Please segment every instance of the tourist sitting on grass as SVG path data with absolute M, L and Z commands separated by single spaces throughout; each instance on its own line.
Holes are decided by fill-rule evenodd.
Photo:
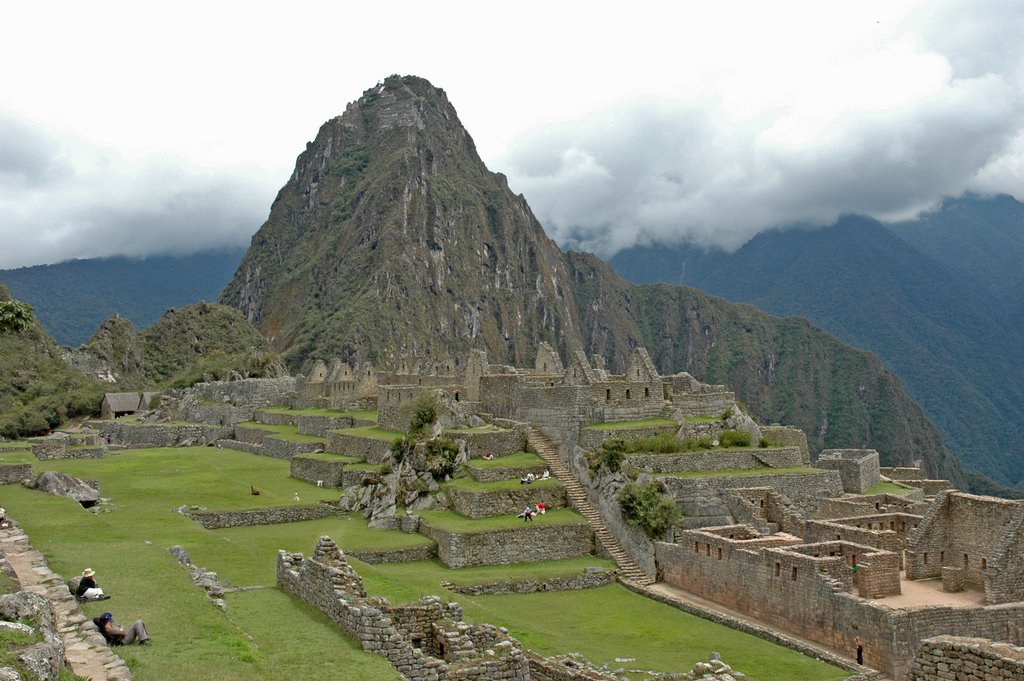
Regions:
M 0 506 L 0 529 L 5 529 L 13 527 L 13 522 L 7 518 L 6 510 Z
M 526 521 L 533 521 L 533 511 L 530 506 L 526 506 L 525 510 L 516 516 L 522 518 Z
M 147 645 L 151 642 L 146 626 L 141 620 L 136 620 L 127 631 L 115 623 L 112 614 L 105 611 L 101 616 L 93 618 L 93 622 L 97 627 L 109 646 L 128 645 L 137 641 L 140 645 Z
M 536 507 L 536 514 L 538 514 L 542 515 L 546 513 L 546 506 L 543 502 L 539 502 Z
M 523 484 L 532 484 L 536 480 L 536 476 L 531 472 L 527 473 L 525 477 L 521 478 L 520 483 Z
M 540 479 L 542 480 L 546 480 L 550 478 L 550 471 L 546 469 Z
M 94 577 L 96 573 L 90 568 L 86 568 L 83 572 L 81 577 L 75 594 L 78 599 L 91 601 L 96 600 L 105 600 L 110 597 L 105 595 L 102 589 L 98 587 Z
M 489 461 L 494 459 L 494 455 L 489 453 L 485 453 L 482 458 Z

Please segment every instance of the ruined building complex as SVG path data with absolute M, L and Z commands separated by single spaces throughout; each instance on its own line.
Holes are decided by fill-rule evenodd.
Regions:
M 177 417 L 208 424 L 188 437 L 292 460 L 292 475 L 343 490 L 342 505 L 363 510 L 379 526 L 420 532 L 436 542 L 436 555 L 451 567 L 543 559 L 593 552 L 614 558 L 630 587 L 644 594 L 656 580 L 848 657 L 857 636 L 864 644 L 865 664 L 895 679 L 909 678 L 958 654 L 958 637 L 980 637 L 999 645 L 1024 646 L 1024 503 L 960 493 L 914 469 L 881 467 L 877 451 L 854 449 L 824 451 L 812 463 L 805 436 L 797 429 L 756 424 L 723 386 L 703 385 L 688 374 L 660 376 L 643 347 L 633 350 L 624 374 L 611 374 L 600 359 L 575 353 L 565 361 L 543 342 L 531 368 L 489 364 L 486 354 L 478 350 L 457 362 L 404 359 L 390 372 L 317 361 L 308 377 L 200 385 L 179 402 Z M 550 468 L 560 484 L 530 491 L 551 509 L 572 508 L 583 514 L 557 526 L 523 526 L 513 543 L 496 531 L 465 536 L 424 511 L 439 506 L 469 518 L 514 512 L 524 501 L 519 489 L 488 493 L 454 488 L 439 493 L 428 475 L 400 469 L 388 476 L 365 468 L 393 461 L 386 441 L 369 439 L 359 429 L 358 410 L 376 410 L 376 428 L 397 434 L 407 430 L 411 405 L 429 394 L 437 406 L 436 434 L 457 440 L 470 477 L 482 484 L 524 474 L 527 469 L 480 466 L 483 456 L 498 458 L 528 448 L 543 457 L 535 472 Z M 387 656 L 409 678 L 448 678 L 445 665 L 455 661 L 446 637 L 460 637 L 464 660 L 501 646 L 500 678 L 548 678 L 500 631 L 437 624 L 459 619 L 438 602 L 423 601 L 412 614 L 392 613 Z M 326 539 L 310 559 L 282 553 L 278 580 L 323 610 L 360 641 L 392 607 L 360 595 L 341 556 Z M 649 537 L 624 516 L 616 495 L 630 482 L 653 485 L 683 513 L 664 536 Z M 616 471 L 595 463 L 593 455 L 608 438 L 634 440 L 662 433 L 704 444 L 676 452 L 626 451 Z M 288 420 L 316 441 L 279 442 L 259 425 Z M 115 423 L 102 427 L 124 440 L 150 437 L 159 424 L 132 426 Z M 293 409 L 326 408 L 338 415 L 309 416 L 265 409 L 282 403 Z M 747 434 L 749 446 L 720 447 L 717 440 L 735 432 Z M 358 459 L 360 466 L 315 457 L 316 448 Z M 347 598 L 332 597 L 340 580 L 348 584 Z M 495 678 L 480 670 L 457 678 Z M 177 436 L 164 427 L 161 444 Z

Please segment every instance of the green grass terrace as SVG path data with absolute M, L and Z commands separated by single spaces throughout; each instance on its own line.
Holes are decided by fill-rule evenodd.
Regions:
M 318 452 L 314 453 L 305 453 L 297 455 L 302 458 L 333 462 L 334 463 L 343 463 L 348 467 L 364 463 L 363 459 L 347 455 L 328 452 Z
M 494 516 L 480 519 L 473 519 L 463 516 L 451 511 L 420 511 L 419 515 L 422 521 L 433 527 L 450 532 L 465 533 L 476 533 L 523 528 L 524 520 L 513 515 Z M 576 512 L 568 509 L 561 508 L 550 510 L 542 515 L 534 515 L 535 524 L 560 525 L 570 525 L 587 524 L 586 520 Z
M 237 424 L 238 427 L 258 429 L 263 431 L 275 437 L 294 442 L 325 442 L 326 438 L 309 435 L 300 434 L 294 426 L 286 425 L 273 425 L 256 422 L 245 422 Z
M 109 609 L 121 620 L 144 619 L 153 637 L 154 646 L 119 648 L 137 681 L 196 679 L 275 681 L 284 678 L 345 678 L 366 681 L 399 681 L 402 677 L 384 659 L 365 652 L 325 616 L 275 586 L 277 549 L 311 554 L 319 535 L 330 535 L 344 551 L 402 548 L 430 541 L 420 535 L 371 529 L 357 514 L 277 525 L 210 530 L 172 510 L 184 504 L 226 510 L 291 504 L 297 492 L 306 504 L 335 494 L 289 476 L 289 462 L 227 449 L 181 448 L 111 451 L 103 459 L 73 459 L 35 462 L 38 470 L 59 470 L 84 479 L 98 479 L 109 502 L 94 514 L 72 500 L 8 484 L 3 490 L 3 504 L 58 574 L 71 577 L 92 566 L 111 601 L 82 604 L 87 619 Z M 450 570 L 435 560 L 373 566 L 352 559 L 370 594 L 406 604 L 430 593 L 461 604 L 467 621 L 506 627 L 526 645 L 545 655 L 580 652 L 597 665 L 623 666 L 615 658 L 633 658 L 629 668 L 666 672 L 683 672 L 715 650 L 752 681 L 838 681 L 848 676 L 843 670 L 641 597 L 617 585 L 592 590 L 475 597 L 447 592 L 440 583 L 478 583 L 571 574 L 589 565 L 611 565 L 594 557 L 539 564 Z M 176 544 L 185 547 L 193 563 L 213 571 L 228 585 L 249 588 L 226 593 L 227 612 L 215 608 L 166 549 Z M 472 521 L 433 511 L 421 514 L 438 525 L 472 524 L 474 528 L 522 526 L 515 517 Z M 555 509 L 534 522 L 583 522 L 579 515 Z M 249 486 L 262 492 L 252 497 Z
M 390 442 L 403 437 L 403 433 L 396 431 L 390 430 L 377 426 L 367 426 L 351 428 L 339 429 L 331 431 L 340 434 L 354 437 L 365 438 Z
M 452 480 L 443 484 L 441 488 L 451 488 L 473 492 L 492 492 L 523 488 L 538 489 L 561 487 L 562 483 L 558 479 L 553 477 L 546 480 L 537 480 L 527 485 L 522 483 L 517 479 L 505 480 L 483 483 L 468 477 Z
M 651 418 L 647 419 L 615 422 L 594 423 L 582 426 L 582 429 L 591 430 L 609 431 L 638 429 L 662 427 L 674 427 L 678 428 L 679 424 L 674 420 L 666 418 Z
M 537 454 L 528 452 L 519 451 L 505 456 L 496 457 L 489 460 L 478 458 L 470 460 L 467 465 L 472 467 L 483 468 L 513 468 L 537 466 L 543 465 L 544 461 Z
M 900 485 L 892 482 L 882 481 L 870 489 L 863 492 L 864 495 L 887 494 L 895 496 L 903 496 L 914 491 L 915 488 L 907 486 Z
M 285 407 L 272 407 L 257 410 L 268 413 L 301 416 L 349 417 L 351 418 L 376 422 L 378 412 L 374 410 L 352 411 L 346 411 L 324 408 L 293 409 Z

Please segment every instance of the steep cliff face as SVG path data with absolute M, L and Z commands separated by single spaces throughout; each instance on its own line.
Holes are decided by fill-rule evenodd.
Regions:
M 301 366 L 313 356 L 337 356 L 352 361 L 390 362 L 400 353 L 461 356 L 470 347 L 486 348 L 496 361 L 527 362 L 539 341 L 548 341 L 564 351 L 580 347 L 581 334 L 561 252 L 545 234 L 522 197 L 511 194 L 504 177 L 487 171 L 445 94 L 422 79 L 391 77 L 350 105 L 343 115 L 326 123 L 299 158 L 293 174 L 274 202 L 269 219 L 260 229 L 221 301 L 239 308 L 269 338 L 292 366 Z
M 327 122 L 302 155 L 221 300 L 240 309 L 266 335 L 294 369 L 302 369 L 313 357 L 373 362 L 387 367 L 402 353 L 462 359 L 471 348 L 485 349 L 492 361 L 530 365 L 538 342 L 547 341 L 563 353 L 577 349 L 604 356 L 612 371 L 622 371 L 630 349 L 645 344 L 663 374 L 686 370 L 700 379 L 731 386 L 758 420 L 783 422 L 804 428 L 815 447 L 878 447 L 887 463 L 905 464 L 922 458 L 930 473 L 964 480 L 957 462 L 947 455 L 933 426 L 873 355 L 848 348 L 803 320 L 772 318 L 749 306 L 730 304 L 692 289 L 667 286 L 632 286 L 591 254 L 563 253 L 546 236 L 522 197 L 513 195 L 502 176 L 488 172 L 443 92 L 421 79 L 395 76 L 367 92 L 340 117 Z

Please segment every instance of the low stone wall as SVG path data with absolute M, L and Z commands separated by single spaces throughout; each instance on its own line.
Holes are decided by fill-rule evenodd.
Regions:
M 382 598 L 367 598 L 360 578 L 348 564 L 341 552 L 328 537 L 321 537 L 312 556 L 306 560 L 301 554 L 278 551 L 277 583 L 284 589 L 325 614 L 366 650 L 385 657 L 405 678 L 420 681 L 487 681 L 492 680 L 529 681 L 529 666 L 521 645 L 504 630 L 488 625 L 469 625 L 462 622 L 462 609 L 455 603 L 444 603 L 435 596 L 428 596 L 413 604 L 397 606 Z
M 948 480 L 900 480 L 901 484 L 917 488 L 921 490 L 926 497 L 937 496 L 940 492 L 953 489 L 952 483 Z
M 835 499 L 823 499 L 819 506 L 819 518 L 823 519 L 848 517 L 881 513 L 908 513 L 916 515 L 922 515 L 929 505 L 923 501 L 924 494 L 916 489 L 905 495 L 899 496 L 884 494 L 856 496 L 846 496 Z
M 255 426 L 251 426 L 237 425 L 234 430 L 234 437 L 233 439 L 253 445 L 262 445 L 265 438 L 269 436 L 268 431 Z
M 437 555 L 436 545 L 423 546 L 384 550 L 352 551 L 346 552 L 351 556 L 369 564 L 386 564 L 412 562 L 431 559 Z
M 1024 649 L 1010 644 L 993 642 L 987 639 L 946 636 L 940 636 L 922 640 L 918 651 L 912 661 L 904 681 L 932 681 L 936 679 L 975 679 L 987 681 L 1024 679 Z
M 330 430 L 355 427 L 357 425 L 352 417 L 331 416 L 321 415 L 298 415 L 295 420 L 297 431 L 301 434 L 326 438 Z
M 265 406 L 288 404 L 296 389 L 296 379 L 289 377 L 284 378 L 258 379 L 246 379 L 234 381 L 221 381 L 195 384 L 190 391 L 200 399 L 210 402 L 231 403 L 244 405 Z
M 427 521 L 421 519 L 419 531 L 437 542 L 439 558 L 449 567 L 453 568 L 484 565 L 495 565 L 571 558 L 592 553 L 595 547 L 593 533 L 587 524 L 561 525 L 545 525 L 542 517 L 531 523 L 524 522 L 522 528 L 474 533 L 453 532 L 429 525 Z
M 69 444 L 74 441 L 67 438 L 53 438 L 33 443 L 31 450 L 36 459 L 42 460 L 87 459 L 101 458 L 105 455 L 102 447 L 73 446 Z
M 267 410 L 255 410 L 253 420 L 268 425 L 295 425 L 296 415 L 291 413 L 286 413 L 274 412 Z
M 182 514 L 200 523 L 205 529 L 217 529 L 229 527 L 278 524 L 318 519 L 341 514 L 336 506 L 325 504 L 314 504 L 227 511 L 189 511 Z
M 887 477 L 892 481 L 915 480 L 923 479 L 924 475 L 919 467 L 880 467 L 880 475 Z
M 18 464 L 0 464 L 0 484 L 12 484 L 19 483 L 32 477 L 32 465 L 27 463 L 22 463 Z
M 362 458 L 371 463 L 381 463 L 387 459 L 390 454 L 390 447 L 391 443 L 383 440 L 346 435 L 338 432 L 332 432 L 328 434 L 326 451 Z
M 799 450 L 795 448 L 774 449 L 767 448 L 738 451 L 720 450 L 704 450 L 689 452 L 666 454 L 632 454 L 624 457 L 622 462 L 645 472 L 656 473 L 702 471 L 710 471 L 728 469 L 761 468 L 765 466 L 774 468 L 797 467 L 802 465 L 802 456 Z
M 178 411 L 178 418 L 186 421 L 227 426 L 233 426 L 239 423 L 253 420 L 255 408 L 251 406 L 236 406 L 229 404 L 212 404 L 189 401 L 184 401 Z
M 445 431 L 445 435 L 454 439 L 465 441 L 469 458 L 482 458 L 486 453 L 497 457 L 524 450 L 526 441 L 526 427 L 517 429 L 493 431 L 494 432 L 473 432 Z
M 262 445 L 263 455 L 284 459 L 291 459 L 301 454 L 318 452 L 324 450 L 324 443 L 312 441 L 308 442 L 297 441 L 272 436 L 264 438 Z
M 680 426 L 662 426 L 654 427 L 614 429 L 610 430 L 587 428 L 580 428 L 579 433 L 578 446 L 593 452 L 599 448 L 604 440 L 613 438 L 618 439 L 632 440 L 652 437 L 664 433 L 675 434 Z
M 529 681 L 619 681 L 619 677 L 615 675 L 596 668 L 583 658 L 577 654 L 544 658 L 528 650 L 528 656 L 530 672 Z
M 539 478 L 548 468 L 544 463 L 531 466 L 508 467 L 500 466 L 473 466 L 471 465 L 467 467 L 470 477 L 479 482 L 485 483 L 524 478 L 528 473 L 532 473 Z
M 441 583 L 443 587 L 456 593 L 479 596 L 486 595 L 520 594 L 550 591 L 569 591 L 596 588 L 602 587 L 615 582 L 617 576 L 615 571 L 600 569 L 589 570 L 583 573 L 566 577 L 553 578 L 541 581 L 531 580 L 522 580 L 502 581 L 482 584 L 466 585 L 457 585 L 445 582 Z
M 820 499 L 835 497 L 842 494 L 842 485 L 838 473 L 833 470 L 805 474 L 753 474 L 746 476 L 703 478 L 685 478 L 666 476 L 658 478 L 670 496 L 684 506 L 684 512 L 694 515 L 716 515 L 718 512 L 702 512 L 687 510 L 685 506 L 690 505 L 696 508 L 721 509 L 727 508 L 723 492 L 725 490 L 753 487 L 769 487 L 788 497 L 801 511 L 812 512 L 816 510 Z
M 444 490 L 453 509 L 461 515 L 476 519 L 501 515 L 517 515 L 528 505 L 534 507 L 539 503 L 544 503 L 548 508 L 565 507 L 566 503 L 565 488 L 561 485 L 543 485 L 532 484 L 519 486 L 509 490 L 478 491 L 449 487 Z
M 216 446 L 219 448 L 227 448 L 259 455 L 263 455 L 263 450 L 262 445 L 251 444 L 251 443 L 230 439 L 221 439 L 216 441 Z
M 213 444 L 219 439 L 232 438 L 234 429 L 230 427 L 199 424 L 146 424 L 109 421 L 99 422 L 102 432 L 110 434 L 114 442 L 130 449 L 143 448 L 177 447 Z
M 797 428 L 773 424 L 768 426 L 760 425 L 762 436 L 773 442 L 786 447 L 797 447 L 801 452 L 805 464 L 809 464 L 810 460 L 809 449 L 806 434 L 801 430 Z
M 290 459 L 290 477 L 316 484 L 320 482 L 322 487 L 329 488 L 338 488 L 343 487 L 343 476 L 345 461 L 332 461 L 306 456 L 298 455 Z

